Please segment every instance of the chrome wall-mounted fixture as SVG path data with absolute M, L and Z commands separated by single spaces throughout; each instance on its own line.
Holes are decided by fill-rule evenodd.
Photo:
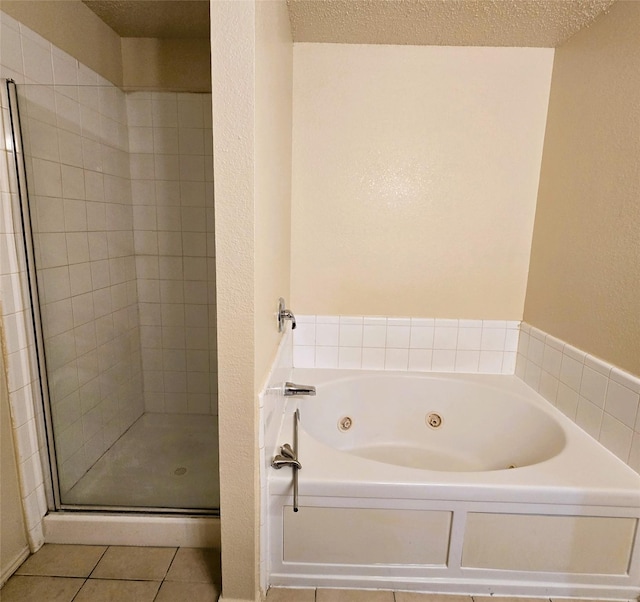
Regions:
M 294 314 L 290 310 L 286 309 L 286 305 L 284 299 L 281 297 L 278 302 L 278 309 L 277 318 L 278 328 L 278 332 L 282 333 L 285 329 L 285 321 L 289 319 L 292 323 L 292 329 L 296 329 L 296 320 Z
M 316 390 L 315 386 L 307 385 L 303 385 L 297 384 L 290 382 L 285 382 L 283 389 L 283 396 L 316 396 Z
M 284 444 L 280 449 L 280 454 L 276 455 L 272 460 L 271 466 L 276 469 L 280 469 L 285 466 L 290 466 L 293 471 L 293 511 L 298 513 L 298 471 L 301 470 L 302 466 L 297 457 L 298 445 L 298 433 L 300 417 L 299 409 L 296 409 L 293 416 L 294 420 L 293 431 L 293 447 L 288 444 Z

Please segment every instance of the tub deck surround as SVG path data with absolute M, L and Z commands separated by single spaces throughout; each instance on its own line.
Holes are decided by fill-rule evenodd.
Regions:
M 491 375 L 435 375 L 396 373 L 391 376 L 400 379 L 418 379 L 427 383 L 433 379 L 450 379 L 471 385 L 468 389 L 488 396 L 495 387 L 501 393 L 511 394 L 538 409 L 562 430 L 566 442 L 557 454 L 543 461 L 515 469 L 463 471 L 426 470 L 375 461 L 342 451 L 314 438 L 305 427 L 306 410 L 312 405 L 314 411 L 325 402 L 329 421 L 338 431 L 338 422 L 346 411 L 323 398 L 323 386 L 340 380 L 346 385 L 353 379 L 380 378 L 380 372 L 309 369 L 294 369 L 291 377 L 296 381 L 317 386 L 317 396 L 290 402 L 284 415 L 280 438 L 281 444 L 293 440 L 292 414 L 296 406 L 300 408 L 299 456 L 303 469 L 300 473 L 300 495 L 319 496 L 343 496 L 357 493 L 358 497 L 456 500 L 576 505 L 581 504 L 636 507 L 640 517 L 640 476 L 621 462 L 515 376 Z M 290 495 L 291 479 L 290 471 L 272 471 L 269 475 L 270 495 Z M 473 438 L 475 429 L 490 428 L 490 396 L 473 401 L 482 405 L 485 424 L 479 421 L 469 426 L 468 437 Z M 363 399 L 359 411 L 376 412 L 376 405 L 389 400 Z M 401 398 L 393 401 L 396 412 L 402 412 Z M 425 401 L 424 415 L 436 406 L 429 401 Z M 358 419 L 357 409 L 351 415 L 355 424 Z M 401 446 L 404 442 L 398 438 L 394 441 Z M 421 417 L 421 426 L 428 430 Z
M 303 466 L 299 474 L 299 513 L 291 512 L 291 471 L 269 471 L 269 540 L 268 581 L 273 586 L 370 587 L 451 593 L 584 597 L 631 599 L 640 595 L 640 476 L 592 438 L 515 376 L 495 375 L 412 374 L 369 371 L 293 369 L 292 380 L 317 386 L 317 397 L 290 400 L 284 414 L 279 444 L 292 441 L 293 409 L 300 407 L 299 458 Z M 502 408 L 490 398 L 505 395 L 513 397 L 513 422 L 534 409 L 550 421 L 533 426 L 532 432 L 555 424 L 563 436 L 551 440 L 547 451 L 518 469 L 444 471 L 403 466 L 355 455 L 360 447 L 376 444 L 412 446 L 399 438 L 393 413 L 411 419 L 411 412 L 403 412 L 403 393 L 409 393 L 408 405 L 415 403 L 415 394 L 401 380 L 442 385 L 452 380 L 463 394 L 459 404 L 468 403 L 470 424 L 466 423 L 468 439 L 491 427 L 491 412 Z M 352 418 L 353 430 L 377 415 L 381 428 L 366 435 L 351 451 L 340 448 L 339 423 L 344 416 Z M 457 416 L 435 398 L 424 403 L 419 427 L 429 431 L 424 416 L 443 407 L 443 432 Z M 394 399 L 376 399 L 372 391 L 385 389 L 384 380 L 399 379 Z M 341 386 L 352 397 L 354 386 L 366 394 L 349 404 L 338 396 Z M 531 438 L 524 430 L 517 435 L 525 447 Z M 319 423 L 331 433 L 315 432 Z M 391 414 L 384 408 L 393 405 Z

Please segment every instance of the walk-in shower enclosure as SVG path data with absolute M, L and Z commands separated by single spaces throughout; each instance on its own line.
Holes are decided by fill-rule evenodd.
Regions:
M 72 60 L 64 66 L 77 84 L 48 85 L 6 83 L 20 197 L 20 209 L 27 267 L 55 505 L 60 509 L 135 509 L 216 513 L 219 503 L 217 424 L 216 314 L 211 111 L 211 94 L 122 91 L 80 64 L 75 75 Z

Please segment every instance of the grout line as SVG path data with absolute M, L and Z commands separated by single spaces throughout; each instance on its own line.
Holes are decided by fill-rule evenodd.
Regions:
M 155 602 L 157 599 L 160 591 L 164 582 L 164 578 L 160 583 L 152 602 Z
M 91 578 L 97 567 L 101 561 L 104 557 L 108 550 L 111 546 L 105 546 L 105 549 L 89 574 L 86 578 L 87 579 Z
M 174 554 L 169 564 L 161 581 L 163 582 L 166 578 L 174 562 L 178 552 L 179 548 L 180 547 L 176 547 L 175 550 Z
M 72 602 L 75 600 L 82 590 L 84 586 L 87 582 L 88 581 L 88 577 L 86 578 L 84 578 L 83 583 L 71 600 L 70 602 Z

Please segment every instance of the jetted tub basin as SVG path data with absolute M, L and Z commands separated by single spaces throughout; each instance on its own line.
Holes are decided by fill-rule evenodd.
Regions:
M 488 471 L 523 467 L 543 462 L 557 455 L 567 443 L 564 431 L 556 419 L 523 395 L 479 381 L 464 380 L 441 376 L 403 379 L 393 375 L 381 373 L 363 378 L 344 378 L 319 386 L 317 397 L 301 402 L 301 426 L 308 434 L 322 443 L 341 451 L 380 462 L 413 468 L 441 471 Z
M 640 595 L 640 476 L 515 376 L 375 372 L 371 371 L 295 369 L 289 380 L 317 387 L 316 397 L 288 398 L 277 441 L 268 441 L 265 465 L 281 444 L 293 442 L 294 411 L 299 408 L 300 418 L 298 442 L 299 512 L 292 512 L 292 470 L 266 468 L 268 493 L 267 583 L 278 586 L 375 588 L 463 594 L 589 598 L 631 600 Z

